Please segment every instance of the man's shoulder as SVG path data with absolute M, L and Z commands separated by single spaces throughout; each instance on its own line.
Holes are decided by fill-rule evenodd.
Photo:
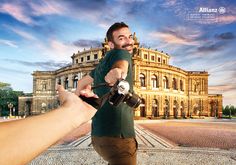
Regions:
M 114 49 L 112 50 L 107 53 L 105 58 L 106 58 L 105 60 L 110 62 L 111 63 L 112 63 L 119 60 L 125 60 L 129 62 L 131 61 L 131 55 L 127 50 L 119 49 Z

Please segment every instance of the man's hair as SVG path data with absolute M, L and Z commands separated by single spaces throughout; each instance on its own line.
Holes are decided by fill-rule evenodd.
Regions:
M 106 36 L 108 40 L 109 41 L 113 41 L 113 32 L 120 29 L 125 27 L 129 28 L 128 25 L 127 25 L 123 22 L 118 22 L 114 23 L 113 25 L 111 25 L 106 34 Z

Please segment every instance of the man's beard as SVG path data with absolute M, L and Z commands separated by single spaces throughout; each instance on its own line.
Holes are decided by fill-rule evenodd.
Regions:
M 128 51 L 132 51 L 129 53 L 133 53 L 133 45 L 134 44 L 126 44 L 121 46 L 121 47 L 116 44 L 117 43 L 112 43 L 114 44 L 114 49 L 121 49 L 122 48 Z M 131 50 L 128 50 L 124 48 L 128 47 L 131 46 L 132 48 Z

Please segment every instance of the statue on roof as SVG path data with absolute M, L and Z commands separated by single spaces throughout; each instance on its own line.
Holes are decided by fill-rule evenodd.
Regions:
M 138 43 L 138 40 L 136 36 L 136 33 L 134 31 L 133 38 L 134 42 L 137 43 Z

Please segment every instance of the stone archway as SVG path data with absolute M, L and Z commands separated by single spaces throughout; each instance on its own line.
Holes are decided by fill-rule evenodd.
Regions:
M 217 101 L 212 100 L 210 103 L 210 116 L 213 117 L 217 117 L 218 115 L 218 107 L 217 109 L 218 105 L 217 107 Z
M 75 75 L 73 78 L 73 88 L 77 88 L 77 87 L 78 83 L 77 85 L 78 81 L 78 75 Z
M 152 102 L 152 116 L 155 117 L 159 117 L 159 107 L 157 99 L 154 99 Z
M 25 103 L 24 114 L 26 116 L 30 116 L 31 114 L 31 106 L 32 102 L 29 100 L 28 99 Z
M 181 116 L 182 118 L 186 118 L 186 113 L 184 107 L 184 103 L 185 102 L 181 101 L 180 106 L 180 110 Z
M 178 116 L 178 107 L 179 109 L 178 103 L 175 99 L 174 101 L 173 108 L 174 118 L 176 118 L 177 120 Z
M 145 101 L 143 98 L 142 101 L 140 105 L 140 117 L 146 117 L 146 110 L 145 105 Z
M 170 110 L 169 107 L 169 102 L 166 98 L 163 108 L 164 113 L 164 117 L 165 119 L 169 118 L 170 111 L 169 113 Z

